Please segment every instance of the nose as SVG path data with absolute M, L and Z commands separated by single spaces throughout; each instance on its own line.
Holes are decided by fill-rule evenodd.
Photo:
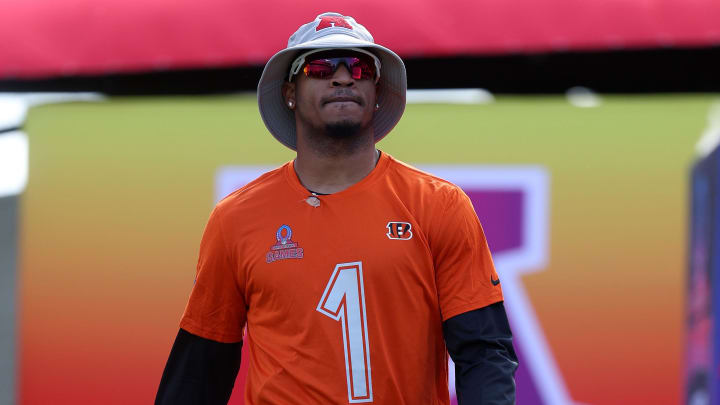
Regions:
M 333 86 L 352 86 L 355 82 L 350 72 L 343 62 L 335 72 L 332 78 L 332 82 Z

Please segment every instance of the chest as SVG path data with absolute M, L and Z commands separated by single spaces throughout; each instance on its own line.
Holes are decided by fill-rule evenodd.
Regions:
M 314 308 L 327 290 L 335 287 L 335 282 L 342 281 L 345 289 L 356 289 L 367 296 L 368 301 L 382 307 L 385 301 L 397 301 L 397 297 L 425 295 L 433 296 L 435 282 L 432 255 L 428 247 L 425 220 L 404 205 L 391 200 L 372 204 L 322 201 L 319 207 L 292 206 L 257 218 L 249 218 L 246 235 L 236 235 L 242 242 L 237 245 L 237 257 L 241 258 L 238 269 L 244 284 L 246 301 L 249 307 L 272 306 L 277 313 L 291 313 L 299 307 Z

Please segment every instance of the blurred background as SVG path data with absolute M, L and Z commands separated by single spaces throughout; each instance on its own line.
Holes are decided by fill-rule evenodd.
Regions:
M 354 16 L 378 41 L 404 58 L 408 72 L 409 102 L 404 117 L 379 148 L 397 158 L 453 180 L 468 192 L 485 226 L 503 284 L 521 363 L 518 378 L 518 404 L 720 404 L 717 294 L 720 217 L 717 213 L 720 161 L 720 3 L 715 0 L 573 0 L 317 1 L 307 4 L 285 1 L 234 1 L 6 0 L 0 4 L 0 233 L 0 404 L 150 404 L 154 396 L 194 279 L 199 241 L 208 215 L 217 199 L 262 171 L 293 159 L 294 154 L 271 138 L 259 117 L 254 91 L 264 64 L 300 25 L 328 10 Z M 242 404 L 242 371 L 230 404 Z

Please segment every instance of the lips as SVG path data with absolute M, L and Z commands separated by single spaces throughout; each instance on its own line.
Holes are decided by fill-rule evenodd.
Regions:
M 359 105 L 362 105 L 362 101 L 359 97 L 343 95 L 344 96 L 333 96 L 326 98 L 322 100 L 322 104 L 324 105 L 335 102 L 353 102 Z

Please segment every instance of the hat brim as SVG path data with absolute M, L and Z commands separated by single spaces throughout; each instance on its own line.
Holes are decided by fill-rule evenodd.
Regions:
M 404 63 L 398 55 L 383 46 L 342 34 L 331 34 L 278 52 L 269 60 L 264 69 L 258 85 L 257 95 L 260 114 L 264 123 L 272 135 L 283 144 L 293 150 L 297 149 L 297 139 L 294 112 L 286 106 L 282 90 L 290 65 L 299 51 L 324 48 L 342 49 L 347 48 L 364 48 L 374 53 L 381 60 L 381 72 L 378 84 L 378 108 L 374 113 L 371 124 L 374 132 L 375 142 L 379 141 L 391 131 L 399 121 L 404 111 L 406 102 L 407 81 Z

